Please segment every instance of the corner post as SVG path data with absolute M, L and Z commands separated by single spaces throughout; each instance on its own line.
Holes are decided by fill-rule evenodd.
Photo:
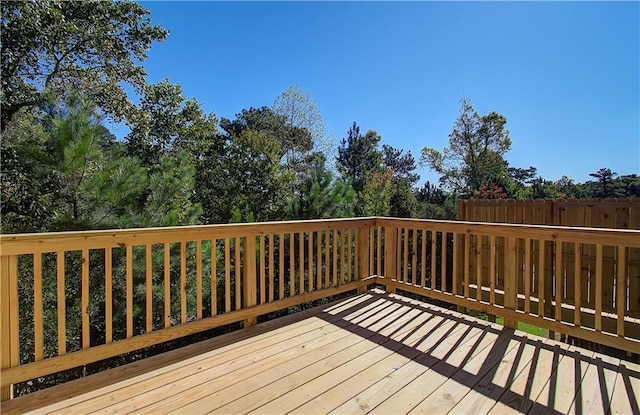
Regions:
M 397 233 L 398 229 L 395 227 L 385 226 L 384 243 L 384 265 L 385 271 L 384 280 L 390 281 L 397 278 L 396 272 L 397 246 Z M 386 286 L 387 292 L 391 293 L 395 293 L 395 287 L 390 287 L 387 283 Z
M 517 286 L 516 263 L 516 237 L 505 237 L 505 271 L 504 306 L 506 310 L 515 311 L 517 306 Z M 504 315 L 504 326 L 510 328 L 517 329 L 517 322 L 515 318 Z
M 368 221 L 356 228 L 357 252 L 357 279 L 361 280 L 370 276 L 369 263 L 369 245 L 372 241 L 369 241 L 369 230 L 371 226 Z M 359 294 L 366 292 L 366 285 L 358 287 L 357 292 Z
M 243 291 L 244 297 L 243 309 L 247 309 L 256 305 L 257 297 L 257 282 L 256 251 L 256 246 L 255 235 L 251 235 L 244 238 L 245 242 L 244 246 L 243 283 L 244 287 Z M 257 316 L 252 316 L 244 320 L 244 327 L 246 328 L 255 325 L 257 322 Z

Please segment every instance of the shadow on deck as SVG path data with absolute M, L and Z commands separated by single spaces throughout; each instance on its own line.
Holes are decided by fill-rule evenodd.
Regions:
M 639 413 L 640 366 L 605 355 L 505 328 L 452 311 L 397 295 L 372 291 L 361 295 L 262 324 L 2 403 L 2 413 L 91 413 L 289 413 L 515 413 Z

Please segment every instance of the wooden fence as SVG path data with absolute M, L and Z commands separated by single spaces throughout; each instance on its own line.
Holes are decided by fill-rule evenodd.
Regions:
M 457 220 L 483 222 L 545 225 L 595 228 L 640 229 L 640 199 L 580 199 L 558 200 L 541 199 L 531 200 L 459 200 Z M 597 264 L 597 253 L 595 244 L 583 244 L 577 245 L 568 243 L 556 244 L 545 242 L 543 246 L 537 245 L 530 247 L 531 255 L 536 258 L 540 256 L 540 249 L 544 250 L 545 265 L 544 270 L 548 283 L 553 284 L 551 277 L 555 257 L 565 270 L 560 277 L 565 288 L 562 294 L 562 303 L 572 306 L 576 305 L 574 295 L 576 285 L 581 286 L 580 299 L 586 306 L 594 308 L 596 295 L 595 271 Z M 635 318 L 640 318 L 640 248 L 631 248 L 624 256 L 629 278 L 629 314 Z M 604 245 L 602 255 L 602 265 L 604 284 L 602 293 L 604 310 L 611 313 L 614 309 L 614 287 L 615 271 L 620 258 L 618 252 L 612 247 Z M 480 262 L 485 265 L 490 255 L 490 245 L 486 239 L 481 244 Z M 517 245 L 517 263 L 524 264 L 526 253 L 524 245 Z M 503 261 L 505 246 L 499 241 L 496 247 L 498 265 Z M 484 284 L 488 282 L 489 271 L 485 268 L 481 271 Z M 502 281 L 498 281 L 498 289 L 504 289 Z M 477 261 L 473 259 L 471 266 L 475 266 Z M 546 288 L 549 293 L 553 288 L 550 286 Z

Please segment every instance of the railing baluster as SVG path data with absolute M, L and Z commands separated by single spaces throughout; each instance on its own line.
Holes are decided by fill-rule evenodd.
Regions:
M 289 239 L 289 297 L 295 295 L 295 233 L 291 232 Z
M 616 298 L 617 320 L 617 334 L 620 338 L 625 336 L 624 318 L 626 307 L 626 279 L 627 281 L 626 272 L 626 247 L 622 246 L 617 247 L 618 258 L 616 270 L 616 292 L 617 290 Z
M 34 341 L 35 361 L 43 360 L 43 302 L 42 279 L 42 253 L 37 253 L 33 255 L 33 272 L 34 282 L 33 286 L 34 298 Z
M 574 326 L 581 327 L 582 285 L 582 277 L 581 254 L 581 244 L 575 242 L 574 257 L 574 272 L 575 276 L 574 293 L 575 308 L 574 311 Z
M 236 311 L 241 309 L 241 303 L 242 299 L 241 294 L 241 255 L 240 238 L 235 236 L 234 241 L 234 279 L 235 295 L 234 293 L 235 301 L 235 306 L 234 310 Z
M 210 279 L 211 301 L 211 315 L 213 316 L 217 315 L 217 239 L 213 238 L 211 241 L 211 250 L 210 254 L 211 258 L 211 272 Z
M 402 242 L 403 247 L 402 276 L 402 282 L 407 284 L 408 280 L 409 260 L 408 261 L 409 241 L 410 229 L 406 228 L 402 229 L 403 235 Z
M 130 339 L 133 335 L 133 246 L 129 244 L 126 247 L 126 337 Z
M 470 261 L 471 255 L 470 246 L 471 234 L 467 233 L 465 236 L 464 251 L 464 298 L 470 298 L 470 291 L 469 287 L 470 283 Z
M 545 303 L 551 301 L 551 299 L 546 297 L 545 292 L 546 283 L 545 282 L 545 264 L 546 260 L 545 255 L 545 241 L 541 238 L 538 242 L 538 263 L 536 269 L 536 275 L 538 282 L 538 315 L 540 318 L 544 317 Z
M 313 236 L 314 232 L 312 231 L 307 232 L 308 238 L 308 255 L 307 259 L 308 259 L 307 268 L 308 278 L 307 276 L 308 284 L 308 292 L 312 292 L 314 289 L 313 265 Z
M 57 251 L 56 255 L 57 269 L 56 275 L 57 285 L 57 324 L 58 352 L 59 356 L 66 354 L 66 304 L 65 281 L 65 264 L 64 251 Z M 111 309 L 108 303 L 111 298 L 110 284 L 111 280 L 110 275 L 111 271 L 111 267 L 106 267 L 105 298 L 107 305 L 105 309 L 107 315 L 110 317 Z M 107 343 L 111 343 L 111 321 L 106 318 L 107 330 L 107 335 L 106 337 Z M 105 250 L 110 252 L 110 247 Z
M 412 266 L 412 273 L 411 271 L 412 284 L 416 285 L 417 283 L 417 274 L 416 270 L 417 266 L 417 245 L 418 241 L 417 234 L 417 229 L 412 229 L 412 262 L 411 260 Z
M 202 241 L 197 239 L 196 244 L 196 320 L 201 320 L 203 317 L 203 281 L 202 250 Z
M 259 234 L 259 252 L 260 262 L 259 279 L 258 277 L 259 284 L 260 300 L 260 304 L 264 304 L 266 300 L 266 286 L 267 282 L 266 267 L 266 259 L 265 242 L 265 238 L 263 234 Z
M 441 234 L 441 291 L 446 293 L 447 289 L 446 281 L 447 257 L 447 232 L 443 231 Z
M 375 227 L 371 225 L 368 229 L 369 233 L 368 237 L 369 257 L 369 263 L 368 265 L 369 269 L 368 274 L 369 276 L 377 274 L 374 272 L 374 268 L 375 236 Z
M 436 272 L 437 264 L 436 247 L 437 249 L 437 233 L 434 229 L 430 232 L 431 240 L 431 259 L 430 263 L 431 267 L 430 272 L 431 270 L 430 288 L 434 290 L 437 288 Z
M 346 242 L 347 254 L 346 258 L 347 260 L 347 279 L 342 281 L 343 283 L 352 281 L 353 276 L 352 263 L 352 228 L 347 228 L 346 231 Z
M 269 270 L 269 301 L 275 301 L 274 295 L 275 289 L 274 291 L 275 269 L 274 256 L 275 238 L 274 240 L 275 234 L 270 234 L 268 239 L 269 241 L 269 247 L 268 251 L 269 253 L 269 262 L 268 266 Z
M 496 286 L 496 271 L 497 273 L 496 264 L 496 238 L 494 235 L 490 235 L 489 240 L 490 247 L 489 266 L 489 283 L 490 287 L 489 296 L 489 304 L 493 305 L 496 301 L 496 296 L 495 292 Z M 512 275 L 506 275 L 506 277 L 514 280 L 518 277 L 515 274 L 515 266 Z
M 304 276 L 304 260 L 305 256 L 304 241 L 304 232 L 300 232 L 298 240 L 299 259 L 298 266 L 299 264 L 298 274 L 299 272 L 298 279 L 298 289 L 297 293 L 302 295 L 305 291 Z M 291 294 L 294 295 L 296 294 Z
M 148 333 L 153 331 L 152 296 L 153 291 L 152 282 L 153 271 L 152 266 L 152 245 L 147 243 L 145 253 L 145 281 L 146 303 L 146 332 Z
M 165 328 L 171 327 L 171 295 L 170 290 L 171 286 L 170 277 L 170 243 L 164 243 L 164 306 L 164 324 Z
M 322 289 L 322 231 L 318 231 L 316 234 L 316 289 L 318 290 Z
M 452 251 L 453 249 L 452 256 L 452 293 L 455 297 L 458 293 L 458 257 L 457 240 L 456 233 L 452 233 Z
M 324 284 L 325 288 L 329 288 L 331 284 L 330 281 L 330 265 L 331 261 L 330 252 L 330 230 L 324 230 L 324 237 L 325 258 L 324 262 L 325 264 L 324 273 L 324 280 L 325 280 Z
M 225 286 L 225 313 L 231 312 L 231 263 L 230 242 L 230 238 L 226 237 L 224 240 L 225 248 L 224 261 L 225 259 L 225 270 L 224 272 L 225 278 L 224 282 Z
M 562 289 L 563 269 L 562 262 L 563 244 L 559 239 L 556 242 L 555 271 L 555 317 L 556 321 L 562 321 L 562 309 L 561 305 L 562 293 Z
M 603 248 L 602 244 L 596 244 L 596 258 L 595 281 L 595 329 L 598 333 L 602 331 L 602 307 L 603 279 Z
M 187 261 L 187 246 L 186 241 L 181 241 L 180 278 L 180 299 L 181 303 L 180 307 L 181 313 L 181 324 L 185 324 L 187 321 L 187 289 L 186 287 L 187 283 L 186 279 Z
M 285 238 L 285 234 L 281 233 L 278 238 L 279 240 L 279 299 L 284 299 L 284 286 L 285 274 L 284 269 L 285 263 L 284 246 Z
M 11 312 L 11 297 L 13 293 L 11 289 L 11 261 L 9 256 L 2 255 L 0 258 L 0 347 L 0 368 L 4 370 L 13 366 L 12 362 L 11 333 L 11 329 L 13 316 Z M 13 398 L 13 385 L 10 384 L 0 389 L 0 399 L 4 401 Z
M 85 248 L 82 251 L 81 292 L 82 291 L 81 295 L 82 333 L 82 348 L 86 349 L 90 347 L 90 327 L 89 304 L 89 250 Z
M 382 252 L 383 254 L 382 245 L 382 228 L 379 226 L 376 227 L 377 239 L 377 243 L 376 250 L 377 260 L 376 275 L 381 276 L 383 276 L 384 273 L 382 269 Z
M 482 299 L 482 249 L 483 239 L 482 235 L 478 234 L 476 236 L 476 249 L 475 253 L 476 257 L 476 299 L 479 303 Z
M 421 234 L 421 264 L 420 268 L 421 284 L 422 288 L 427 286 L 426 280 L 427 282 L 426 273 L 426 261 L 427 255 L 426 257 L 427 235 L 427 231 L 422 229 Z
M 530 307 L 531 285 L 532 280 L 531 263 L 531 239 L 524 239 L 525 248 L 524 269 L 524 279 L 525 277 L 524 286 L 524 292 L 525 296 L 524 309 L 525 313 L 530 314 Z
M 339 254 L 338 253 L 338 247 L 337 243 L 338 235 L 338 230 L 334 229 L 332 234 L 333 238 L 333 251 L 332 249 L 333 257 L 333 286 L 335 287 L 337 284 L 338 258 Z

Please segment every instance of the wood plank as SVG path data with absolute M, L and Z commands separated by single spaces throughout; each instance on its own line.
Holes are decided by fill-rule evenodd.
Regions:
M 496 238 L 492 234 L 489 238 L 490 249 L 489 252 L 489 267 L 488 271 L 489 275 L 489 285 L 490 289 L 489 296 L 489 304 L 496 304 L 495 288 L 496 290 L 496 271 L 497 273 L 496 264 Z M 507 277 L 515 279 L 515 275 L 510 275 Z
M 574 315 L 574 325 L 580 327 L 582 324 L 581 314 L 582 300 L 582 264 L 581 259 L 582 245 L 578 243 L 574 243 L 574 278 L 575 282 L 574 287 L 574 302 L 575 306 Z
M 565 356 L 558 364 L 557 370 L 552 375 L 539 395 L 529 403 L 525 410 L 532 414 L 546 414 L 552 411 L 568 414 L 576 396 L 580 390 L 580 386 L 587 370 L 593 353 L 588 351 L 579 349 L 574 347 L 570 347 Z
M 626 248 L 618 246 L 617 252 L 618 260 L 616 270 L 616 298 L 617 320 L 617 333 L 619 337 L 624 337 L 624 319 L 626 308 L 626 304 L 627 298 L 626 294 L 627 284 L 626 261 Z
M 536 343 L 532 360 L 530 365 L 526 366 L 516 377 L 507 391 L 501 395 L 498 401 L 491 409 L 488 414 L 500 414 L 516 412 L 526 412 L 527 408 L 533 408 L 533 401 L 535 401 L 552 377 L 556 376 L 557 365 L 564 359 L 569 346 L 548 339 L 541 343 Z
M 489 372 L 452 408 L 451 413 L 456 413 L 477 414 L 486 413 L 494 406 L 496 402 L 511 386 L 516 377 L 524 371 L 529 369 L 536 351 L 541 345 L 544 339 L 531 339 L 523 336 L 517 347 L 511 348 L 508 352 L 501 360 L 495 372 Z M 519 335 L 523 334 L 515 332 Z
M 10 341 L 11 333 L 11 321 L 12 319 L 10 305 L 11 290 L 10 285 L 10 278 L 11 270 L 10 257 L 2 255 L 0 258 L 0 368 L 5 369 L 11 367 L 11 345 Z M 4 401 L 13 398 L 13 385 L 8 385 L 0 389 L 0 400 Z
M 602 244 L 596 244 L 596 257 L 595 280 L 595 330 L 600 333 L 602 329 L 602 322 L 603 282 L 603 274 L 602 276 L 603 268 L 603 249 Z
M 562 284 L 564 276 L 563 257 L 563 241 L 557 240 L 555 245 L 556 247 L 554 276 L 555 286 L 554 292 L 555 296 L 555 321 L 562 321 L 561 307 L 562 301 Z
M 610 397 L 613 391 L 620 363 L 620 359 L 601 354 L 594 354 L 586 371 L 574 401 L 568 413 L 572 414 L 595 413 L 606 414 L 610 406 Z
M 407 313 L 397 306 L 392 314 L 388 316 L 383 322 L 379 321 L 375 307 L 363 319 L 360 315 L 357 325 L 349 325 L 338 331 L 338 335 L 343 336 L 339 341 L 332 342 L 329 346 L 320 348 L 314 353 L 308 353 L 293 359 L 285 359 L 275 364 L 262 365 L 260 369 L 270 368 L 263 376 L 245 376 L 232 381 L 224 380 L 216 383 L 221 385 L 220 389 L 225 389 L 219 393 L 211 393 L 211 384 L 196 392 L 199 399 L 186 407 L 178 408 L 180 404 L 174 401 L 162 403 L 162 408 L 167 408 L 180 412 L 205 412 L 214 410 L 218 413 L 230 412 L 235 413 L 245 413 L 260 406 L 262 402 L 268 402 L 270 397 L 278 397 L 286 392 L 294 389 L 297 383 L 305 383 L 330 369 L 347 363 L 363 353 L 376 347 L 377 343 L 366 340 L 375 336 L 375 326 L 382 327 L 389 322 Z M 155 412 L 160 408 L 156 405 L 144 409 L 151 409 Z M 399 326 L 396 321 L 394 328 Z
M 336 318 L 348 318 L 350 310 L 368 310 L 375 314 L 374 304 L 383 305 L 382 300 L 370 294 L 366 294 L 346 300 L 338 301 L 260 324 L 240 331 L 233 332 L 126 365 L 121 366 L 86 378 L 76 380 L 3 403 L 2 412 L 13 413 L 29 411 L 39 408 L 59 409 L 89 399 L 93 396 L 102 396 L 103 392 L 122 388 L 119 383 L 124 381 L 123 386 L 150 379 L 161 373 L 169 372 L 182 365 L 200 361 L 208 356 L 200 357 L 201 353 L 216 356 L 227 350 L 235 350 L 244 344 L 254 344 L 264 338 L 289 330 L 294 330 L 298 325 L 315 324 L 319 320 L 313 317 L 316 313 L 325 313 L 332 317 L 338 311 Z M 330 324 L 331 317 L 323 319 L 323 324 Z M 60 400 L 60 394 L 66 399 Z M 54 392 L 60 390 L 61 394 Z
M 616 377 L 614 387 L 611 396 L 609 411 L 610 414 L 635 414 L 640 413 L 640 404 L 639 400 L 640 394 L 640 365 L 627 361 L 621 361 L 618 370 L 618 376 Z

